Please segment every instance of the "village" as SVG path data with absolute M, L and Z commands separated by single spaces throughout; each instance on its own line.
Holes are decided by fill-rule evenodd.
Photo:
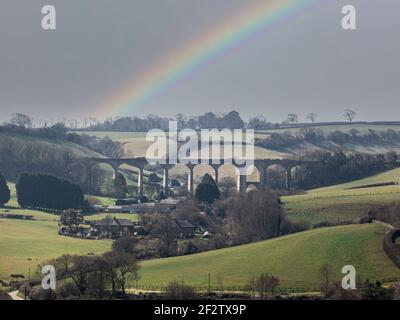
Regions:
M 95 205 L 92 207 L 97 213 L 104 216 L 100 221 L 83 219 L 83 224 L 79 225 L 73 224 L 61 226 L 59 233 L 60 235 L 83 238 L 84 239 L 116 239 L 125 236 L 134 236 L 138 237 L 146 234 L 141 221 L 132 221 L 132 215 L 157 214 L 170 214 L 184 198 L 170 198 L 161 200 L 159 203 L 154 202 L 138 203 L 126 205 L 105 206 Z M 196 232 L 198 235 L 201 230 L 197 228 L 188 220 L 183 219 L 171 219 L 171 226 L 178 238 L 186 239 L 193 238 Z M 80 212 L 70 211 L 66 214 L 77 216 Z M 126 218 L 118 218 L 113 215 L 126 215 Z M 208 233 L 205 230 L 200 236 L 207 237 Z

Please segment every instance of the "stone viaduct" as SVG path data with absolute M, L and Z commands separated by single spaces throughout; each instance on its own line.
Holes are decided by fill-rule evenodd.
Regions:
M 143 157 L 137 158 L 90 158 L 86 163 L 89 174 L 89 179 L 92 179 L 91 170 L 92 167 L 98 164 L 107 164 L 113 168 L 115 177 L 121 165 L 125 164 L 134 167 L 138 169 L 138 191 L 139 195 L 143 195 L 144 191 L 144 167 L 150 164 L 147 159 Z M 267 185 L 268 174 L 267 173 L 268 168 L 274 165 L 278 165 L 284 169 L 286 173 L 286 187 L 288 190 L 291 188 L 292 180 L 291 172 L 293 168 L 311 162 L 309 161 L 286 159 L 258 159 L 254 161 L 254 167 L 259 171 L 259 186 L 262 187 Z M 188 164 L 184 163 L 188 170 L 188 195 L 191 196 L 194 192 L 194 167 L 201 165 L 209 165 L 214 171 L 213 176 L 217 184 L 219 179 L 219 168 L 224 165 L 232 165 L 238 169 L 242 167 L 241 165 L 237 165 L 234 160 L 226 160 L 220 159 L 216 165 L 216 159 L 212 160 L 199 159 Z M 168 194 L 168 188 L 169 170 L 177 164 L 161 164 L 157 163 L 156 165 L 163 170 L 162 189 L 165 194 Z M 247 175 L 237 175 L 237 190 L 240 192 L 245 192 L 247 187 Z

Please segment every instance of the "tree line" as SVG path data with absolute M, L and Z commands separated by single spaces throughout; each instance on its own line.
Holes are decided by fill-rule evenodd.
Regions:
M 255 138 L 255 145 L 258 146 L 269 149 L 278 150 L 300 145 L 305 142 L 317 145 L 321 144 L 321 145 L 332 142 L 340 146 L 346 145 L 346 143 L 370 145 L 373 144 L 387 144 L 400 143 L 400 132 L 392 129 L 389 129 L 385 131 L 377 131 L 372 129 L 368 129 L 367 132 L 363 133 L 353 128 L 348 133 L 338 130 L 326 133 L 322 129 L 304 127 L 299 129 L 297 133 L 285 132 L 280 133 L 274 132 L 269 133 L 265 138 Z
M 384 155 L 380 154 L 376 155 L 355 153 L 357 154 L 347 154 L 343 152 L 339 152 L 333 153 L 316 151 L 314 152 L 307 152 L 303 159 L 310 160 L 314 160 L 314 163 L 307 163 L 296 168 L 294 174 L 294 182 L 298 189 L 308 189 L 346 182 L 366 177 L 395 167 L 397 159 L 397 153 L 391 152 Z
M 8 203 L 10 199 L 10 190 L 7 184 L 7 182 L 3 175 L 1 173 L 0 175 L 0 206 L 2 206 Z
M 33 288 L 26 284 L 27 288 L 20 288 L 21 292 L 26 291 L 30 298 L 34 300 L 75 299 L 82 299 L 95 298 L 99 299 L 108 298 L 122 298 L 126 297 L 127 280 L 134 281 L 139 278 L 139 266 L 134 254 L 134 248 L 137 241 L 131 237 L 123 237 L 113 242 L 111 250 L 99 255 L 64 255 L 60 257 L 43 263 L 43 265 L 52 265 L 55 267 L 57 280 L 59 284 L 56 290 L 45 290 L 41 288 Z M 38 265 L 37 276 L 41 278 L 41 273 L 42 265 Z
M 121 143 L 112 141 L 108 136 L 102 139 L 84 134 L 82 135 L 74 133 L 68 132 L 66 128 L 62 126 L 55 126 L 48 128 L 44 128 L 34 129 L 11 125 L 7 126 L 0 126 L 0 171 L 4 173 L 7 179 L 13 181 L 17 180 L 21 173 L 26 172 L 31 172 L 36 173 L 43 172 L 63 178 L 76 180 L 74 176 L 74 170 L 71 171 L 67 170 L 80 161 L 81 157 L 74 147 L 70 143 L 76 144 L 99 153 L 107 157 L 120 157 L 124 156 L 124 151 Z
M 59 142 L 65 141 L 66 142 L 71 142 L 82 146 L 108 157 L 121 157 L 125 154 L 121 143 L 113 141 L 109 137 L 99 138 L 85 134 L 79 134 L 69 131 L 71 130 L 61 123 L 57 123 L 49 127 L 34 128 L 15 124 L 6 123 L 2 126 L 0 126 L 0 133 L 28 136 L 32 138 L 33 137 Z
M 80 187 L 65 180 L 48 175 L 40 174 L 22 174 L 16 185 L 17 196 L 18 202 L 21 207 L 27 207 L 49 209 L 62 210 L 74 208 L 81 208 L 84 204 L 84 196 Z
M 259 130 L 284 127 L 295 124 L 299 122 L 299 115 L 295 113 L 289 113 L 286 118 L 281 123 L 275 122 L 268 122 L 263 115 L 252 116 L 246 123 L 241 117 L 237 111 L 231 111 L 229 113 L 217 114 L 213 112 L 207 112 L 199 116 L 188 116 L 182 113 L 179 113 L 172 117 L 163 117 L 153 114 L 148 114 L 145 118 L 133 117 L 110 117 L 103 121 L 101 121 L 94 117 L 86 117 L 82 119 L 69 119 L 62 117 L 58 118 L 55 122 L 52 119 L 51 123 L 74 129 L 93 130 L 100 130 L 105 131 L 109 130 L 142 132 L 157 128 L 165 130 L 168 128 L 168 122 L 171 120 L 176 120 L 181 128 L 190 128 L 194 129 L 211 128 L 230 128 L 228 129 L 249 128 Z M 52 126 L 49 121 L 41 120 L 36 120 L 29 116 L 21 113 L 14 113 L 11 118 L 6 124 L 18 127 L 32 128 L 36 126 L 44 128 Z M 348 109 L 342 113 L 342 118 L 351 124 L 358 115 L 354 110 Z M 305 116 L 308 122 L 316 123 L 318 116 L 314 111 Z

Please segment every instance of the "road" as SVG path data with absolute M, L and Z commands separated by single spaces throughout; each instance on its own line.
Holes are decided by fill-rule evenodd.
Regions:
M 10 292 L 9 294 L 13 300 L 25 300 L 21 298 L 18 296 L 18 290 L 16 291 Z

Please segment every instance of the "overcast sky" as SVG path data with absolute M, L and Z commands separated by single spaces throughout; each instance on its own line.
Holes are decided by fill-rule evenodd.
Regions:
M 140 107 L 124 114 L 142 116 L 146 114 L 173 115 L 179 112 L 195 115 L 208 111 L 223 112 L 235 109 L 245 117 L 261 114 L 271 121 L 282 121 L 291 112 L 299 114 L 302 121 L 309 112 L 317 112 L 321 121 L 340 120 L 344 109 L 351 108 L 358 112 L 360 120 L 400 120 L 400 0 L 316 0 L 317 5 L 285 20 L 266 31 L 260 36 L 224 56 L 205 65 L 185 79 Z M 98 116 L 96 106 L 120 89 L 139 71 L 151 66 L 176 47 L 180 46 L 247 3 L 259 0 L 17 0 L 0 0 L 0 120 L 5 120 L 16 111 L 26 113 L 37 119 L 45 118 Z M 46 4 L 54 4 L 57 10 L 57 30 L 46 32 L 41 29 L 41 7 Z M 357 31 L 344 31 L 341 27 L 341 6 L 352 3 L 357 9 Z M 122 115 L 110 110 L 110 116 Z

